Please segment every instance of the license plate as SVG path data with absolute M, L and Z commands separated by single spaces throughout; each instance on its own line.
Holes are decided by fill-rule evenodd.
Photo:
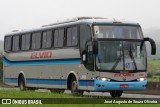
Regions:
M 121 83 L 120 88 L 128 88 L 128 84 L 122 84 Z

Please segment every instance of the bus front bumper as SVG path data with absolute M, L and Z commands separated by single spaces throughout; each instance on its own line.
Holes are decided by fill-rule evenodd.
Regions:
M 115 82 L 105 81 L 99 80 L 95 80 L 94 85 L 94 90 L 97 91 L 105 91 L 118 90 L 131 91 L 138 90 L 136 91 L 140 90 L 138 91 L 142 90 L 145 90 L 147 85 L 147 81 L 143 81 L 129 82 Z

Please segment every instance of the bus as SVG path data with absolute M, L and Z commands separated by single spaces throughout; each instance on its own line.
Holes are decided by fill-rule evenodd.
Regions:
M 120 97 L 124 91 L 131 91 L 135 90 L 138 91 L 145 90 L 147 85 L 147 56 L 145 44 L 146 40 L 150 43 L 151 47 L 151 53 L 152 55 L 156 54 L 156 45 L 153 39 L 144 36 L 141 28 L 139 24 L 137 23 L 122 20 L 112 19 L 97 17 L 76 17 L 78 18 L 69 19 L 40 27 L 40 28 L 23 31 L 18 31 L 10 33 L 5 35 L 4 42 L 4 55 L 3 62 L 4 66 L 3 75 L 3 81 L 4 83 L 12 86 L 16 86 L 20 88 L 20 90 L 33 90 L 42 88 L 43 89 L 48 89 L 52 92 L 64 92 L 65 89 L 71 90 L 71 94 L 82 95 L 84 91 L 93 92 L 109 92 L 112 97 Z

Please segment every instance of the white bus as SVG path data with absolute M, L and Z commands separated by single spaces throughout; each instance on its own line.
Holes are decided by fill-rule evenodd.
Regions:
M 3 82 L 6 84 L 14 86 L 19 86 L 20 90 L 44 88 L 49 89 L 54 92 L 55 91 L 63 91 L 68 88 L 74 94 L 81 94 L 85 91 L 110 92 L 112 97 L 120 97 L 124 91 L 135 90 L 145 90 L 147 83 L 146 79 L 147 75 L 147 55 L 145 46 L 144 42 L 149 41 L 151 45 L 151 53 L 154 55 L 156 52 L 156 46 L 154 41 L 150 38 L 144 38 L 141 28 L 139 24 L 130 22 L 104 18 L 94 17 L 80 17 L 48 25 L 42 26 L 41 28 L 24 31 L 13 32 L 5 35 L 4 44 L 4 56 L 3 65 L 4 63 Z

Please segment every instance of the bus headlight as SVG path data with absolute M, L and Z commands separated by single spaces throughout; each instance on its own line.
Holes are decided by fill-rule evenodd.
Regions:
M 147 79 L 145 78 L 141 78 L 137 79 L 137 81 L 145 81 Z
M 110 81 L 110 79 L 108 78 L 103 77 L 99 79 L 103 80 L 101 81 Z

